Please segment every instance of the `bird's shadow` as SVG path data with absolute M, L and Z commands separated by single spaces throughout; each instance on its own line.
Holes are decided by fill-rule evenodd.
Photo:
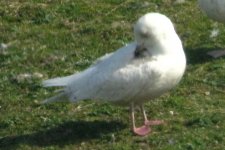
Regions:
M 214 59 L 211 56 L 207 55 L 207 52 L 217 49 L 220 49 L 218 48 L 198 48 L 194 49 L 188 48 L 185 51 L 185 52 L 187 59 L 187 63 L 190 64 L 194 65 L 195 64 L 200 64 L 211 61 Z
M 187 59 L 187 64 L 195 65 L 196 64 L 202 64 L 208 62 L 213 61 L 216 59 L 214 58 L 213 57 L 208 55 L 207 53 L 211 51 L 217 50 L 221 50 L 225 48 L 218 47 L 210 48 L 203 47 L 199 47 L 197 48 L 187 48 L 186 47 L 185 52 Z M 221 56 L 223 57 L 219 57 L 221 58 L 225 58 L 225 56 Z M 219 59 L 218 57 L 217 59 Z
M 77 144 L 88 141 L 88 140 L 100 138 L 103 136 L 108 135 L 113 132 L 119 131 L 127 127 L 126 126 L 126 125 L 118 121 L 109 121 L 111 122 L 103 121 L 70 121 L 65 123 L 64 123 L 53 128 L 42 131 L 35 132 L 35 133 L 20 135 L 12 136 L 8 136 L 1 138 L 0 139 L 0 150 L 1 148 L 8 149 L 15 149 L 18 145 L 22 144 L 35 145 L 40 147 L 44 147 L 54 145 L 58 145 L 59 147 L 63 147 L 64 145 L 71 144 Z

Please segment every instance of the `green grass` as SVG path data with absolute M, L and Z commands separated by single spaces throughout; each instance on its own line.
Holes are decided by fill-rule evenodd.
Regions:
M 210 39 L 210 33 L 216 23 L 207 18 L 199 9 L 195 0 L 189 0 L 182 4 L 174 4 L 173 0 L 154 0 L 142 2 L 131 0 L 124 1 L 120 0 L 92 0 L 88 1 L 68 0 L 26 0 L 0 0 L 0 43 L 5 43 L 10 46 L 5 50 L 0 50 L 0 149 L 19 149 L 23 150 L 32 149 L 131 149 L 160 149 L 173 150 L 216 149 L 220 150 L 225 149 L 225 58 L 213 59 L 206 56 L 206 52 L 216 48 L 225 48 L 225 27 L 221 24 L 216 25 L 220 32 L 218 36 Z M 107 103 L 96 103 L 88 100 L 72 104 L 61 104 L 39 105 L 42 100 L 54 94 L 54 89 L 45 89 L 40 86 L 42 80 L 53 77 L 68 75 L 86 68 L 97 58 L 106 53 L 111 52 L 127 43 L 133 39 L 132 26 L 139 17 L 148 12 L 161 12 L 171 18 L 175 25 L 178 33 L 183 41 L 188 63 L 186 72 L 182 81 L 176 89 L 152 102 L 146 103 L 146 111 L 153 118 L 160 118 L 166 121 L 166 125 L 153 128 L 152 134 L 146 137 L 137 137 L 130 132 L 128 109 L 111 105 Z M 24 74 L 28 73 L 29 77 L 23 78 Z M 43 77 L 36 74 L 41 73 Z

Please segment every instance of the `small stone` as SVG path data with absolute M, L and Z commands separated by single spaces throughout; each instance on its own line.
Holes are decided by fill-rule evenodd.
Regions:
M 81 146 L 84 146 L 85 144 L 85 142 L 83 142 L 82 141 Z
M 177 4 L 181 4 L 185 3 L 185 0 L 177 0 L 173 3 Z
M 168 142 L 170 145 L 174 145 L 175 143 L 173 139 L 169 139 Z
M 142 7 L 149 7 L 150 5 L 151 4 L 147 1 L 145 1 L 144 3 L 143 1 Z
M 210 38 L 216 38 L 219 34 L 220 33 L 219 29 L 215 29 L 215 28 L 211 31 Z
M 36 100 L 34 100 L 35 105 L 36 104 L 38 104 L 40 103 Z
M 28 73 L 23 73 L 25 74 L 19 74 L 16 78 L 17 81 L 20 82 L 24 82 L 26 80 L 30 80 L 32 76 L 32 75 Z
M 208 91 L 204 93 L 206 94 L 204 95 L 209 96 L 210 94 L 210 92 Z
M 1 49 L 3 50 L 8 48 L 8 45 L 3 43 L 1 43 L 0 48 Z
M 82 108 L 81 105 L 79 105 L 75 108 L 78 110 L 80 110 Z
M 173 111 L 169 111 L 170 114 L 173 115 L 174 115 L 174 112 Z
M 115 143 L 116 139 L 114 134 L 111 135 L 112 143 Z
M 3 43 L 1 43 L 0 46 L 0 54 L 3 55 L 7 55 L 9 53 L 5 50 L 8 48 L 8 45 Z
M 33 74 L 34 79 L 35 78 L 43 78 L 43 74 L 36 72 Z

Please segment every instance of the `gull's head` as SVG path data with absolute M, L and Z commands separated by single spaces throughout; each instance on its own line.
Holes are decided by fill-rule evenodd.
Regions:
M 173 25 L 169 18 L 159 13 L 148 13 L 140 18 L 135 25 L 134 28 L 135 39 L 137 43 L 137 46 L 136 51 L 144 51 L 150 49 L 154 47 L 158 44 L 159 45 L 161 41 L 168 39 L 176 33 L 174 29 Z

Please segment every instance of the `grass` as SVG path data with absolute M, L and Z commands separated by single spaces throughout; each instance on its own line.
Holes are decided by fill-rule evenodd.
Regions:
M 156 0 L 140 2 L 133 0 L 108 0 L 84 1 L 68 0 L 64 1 L 58 0 L 29 0 L 25 1 L 13 0 L 9 1 L 3 0 L 0 3 L 0 42 L 8 45 L 7 50 L 0 49 L 0 149 L 19 149 L 23 150 L 32 149 L 149 149 L 179 149 L 183 150 L 202 149 L 225 149 L 225 66 L 225 58 L 213 59 L 205 55 L 212 49 L 225 47 L 225 26 L 207 18 L 199 9 L 195 0 L 189 0 L 184 3 L 177 4 L 172 0 Z M 158 127 L 154 127 L 151 135 L 146 137 L 136 137 L 129 130 L 128 109 L 114 106 L 107 103 L 96 103 L 89 100 L 83 101 L 73 104 L 61 104 L 39 105 L 40 101 L 54 94 L 53 89 L 45 89 L 40 86 L 42 80 L 53 77 L 68 75 L 86 68 L 97 58 L 106 53 L 111 52 L 127 43 L 133 39 L 132 26 L 139 17 L 148 12 L 154 11 L 165 14 L 172 19 L 183 42 L 188 63 L 186 72 L 182 81 L 177 88 L 154 101 L 146 104 L 147 113 L 153 118 L 160 118 L 165 120 L 168 124 Z M 213 28 L 220 29 L 219 35 L 210 39 L 210 34 Z

